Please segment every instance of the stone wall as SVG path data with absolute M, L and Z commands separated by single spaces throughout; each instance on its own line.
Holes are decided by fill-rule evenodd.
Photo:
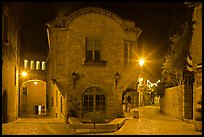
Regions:
M 20 49 L 20 21 L 19 23 L 20 18 L 19 15 L 21 10 L 14 6 L 12 6 L 8 3 L 4 3 L 3 5 L 2 3 L 2 109 L 2 116 L 3 120 L 5 117 L 5 122 L 10 122 L 15 120 L 18 116 L 18 108 L 19 78 L 19 63 L 20 57 L 19 59 Z
M 178 87 L 174 87 L 166 89 L 165 92 L 164 96 L 161 98 L 160 103 L 160 111 L 165 114 L 179 119 L 183 119 L 184 117 L 184 86 L 176 86 Z

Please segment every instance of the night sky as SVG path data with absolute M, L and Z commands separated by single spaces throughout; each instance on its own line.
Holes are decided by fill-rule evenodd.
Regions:
M 117 2 L 113 3 L 107 2 L 102 3 L 98 2 L 88 2 L 90 3 L 82 2 L 73 3 L 69 2 L 65 3 L 65 2 L 58 3 L 54 2 L 50 3 L 45 3 L 39 2 L 41 3 L 26 3 L 24 15 L 24 39 L 25 47 L 32 51 L 43 52 L 47 52 L 48 50 L 47 36 L 46 32 L 45 23 L 53 20 L 58 16 L 63 16 L 67 15 L 72 12 L 81 8 L 90 6 L 99 7 L 109 10 L 115 13 L 121 17 L 125 19 L 132 20 L 136 22 L 136 26 L 140 27 L 142 29 L 142 33 L 140 37 L 138 42 L 138 46 L 140 51 L 140 56 L 146 57 L 147 62 L 144 69 L 155 76 L 159 76 L 161 69 L 160 70 L 161 64 L 159 60 L 164 54 L 167 49 L 168 37 L 168 32 L 170 25 L 170 16 L 176 11 L 185 7 L 183 2 L 150 2 Z

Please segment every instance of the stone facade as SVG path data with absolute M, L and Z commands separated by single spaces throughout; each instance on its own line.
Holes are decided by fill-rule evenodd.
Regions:
M 65 17 L 61 17 L 51 22 L 46 23 L 47 27 L 49 46 L 49 63 L 47 67 L 50 67 L 49 75 L 52 80 L 61 93 L 65 100 L 64 105 L 65 106 L 64 113 L 65 119 L 69 115 L 68 111 L 73 107 L 73 104 L 78 104 L 79 108 L 77 111 L 77 117 L 90 119 L 93 116 L 98 118 L 109 119 L 122 116 L 122 93 L 133 81 L 137 80 L 138 76 L 136 57 L 137 40 L 141 32 L 141 30 L 135 26 L 134 22 L 125 20 L 112 12 L 99 8 L 88 7 L 79 10 Z M 92 39 L 100 39 L 101 43 L 99 59 L 98 61 L 91 60 L 87 60 L 86 43 L 88 38 Z M 94 111 L 87 114 L 85 114 L 85 95 L 92 89 L 94 93 Z M 105 109 L 102 114 L 95 111 L 96 109 L 97 95 L 100 90 L 101 97 L 105 98 Z M 130 62 L 130 57 L 128 53 L 128 64 L 125 64 L 125 43 L 132 43 L 133 53 Z M 118 71 L 119 75 L 119 79 L 116 80 L 115 76 Z M 50 94 L 54 93 L 50 87 Z M 76 74 L 74 79 L 72 74 Z M 55 113 L 54 111 L 49 113 Z
M 195 110 L 198 106 L 197 102 L 202 98 L 202 3 L 200 3 L 195 6 L 194 11 L 193 20 L 196 21 L 196 25 L 195 23 L 193 27 L 194 28 L 192 40 L 192 47 L 191 45 L 190 50 L 192 58 L 192 62 L 194 70 L 195 81 L 194 86 L 194 98 L 193 96 L 194 102 L 194 120 L 197 114 L 196 110 Z
M 179 119 L 183 119 L 184 117 L 184 86 L 176 86 L 178 87 L 174 87 L 166 89 L 165 92 L 164 96 L 160 99 L 160 111 L 165 114 Z
M 202 3 L 200 2 L 187 2 L 186 4 L 190 7 L 194 8 L 193 16 L 192 20 L 196 22 L 193 26 L 193 31 L 192 42 L 189 50 L 190 54 L 187 58 L 188 64 L 187 66 L 188 70 L 194 72 L 194 77 L 195 81 L 193 84 L 193 92 L 191 92 L 191 85 L 185 85 L 186 87 L 181 89 L 177 91 L 178 86 L 173 88 L 167 89 L 165 90 L 165 94 L 163 98 L 161 98 L 160 107 L 161 105 L 161 112 L 165 113 L 166 114 L 180 119 L 187 118 L 193 119 L 193 121 L 195 121 L 195 117 L 199 114 L 198 113 L 195 109 L 199 107 L 198 101 L 202 98 Z
M 15 120 L 18 116 L 18 104 L 19 84 L 19 74 L 20 54 L 20 33 L 21 27 L 20 29 L 21 17 L 21 8 L 19 8 L 20 4 L 18 6 L 13 3 L 2 3 L 2 122 L 10 122 Z
M 194 8 L 193 16 L 192 20 L 196 22 L 194 23 L 193 27 L 193 31 L 192 42 L 190 46 L 189 53 L 190 51 L 190 57 L 188 57 L 188 67 L 187 65 L 188 70 L 194 72 L 195 81 L 193 87 L 193 120 L 195 120 L 195 118 L 198 114 L 197 115 L 196 109 L 198 106 L 198 102 L 202 97 L 202 3 L 200 2 L 188 2 L 187 5 Z

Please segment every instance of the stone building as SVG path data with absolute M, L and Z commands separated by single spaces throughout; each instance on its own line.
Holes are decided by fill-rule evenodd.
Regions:
M 195 117 L 197 117 L 199 113 L 195 110 L 199 107 L 198 102 L 202 97 L 202 3 L 198 2 L 185 2 L 185 3 L 189 8 L 189 10 L 194 9 L 192 16 L 192 20 L 194 23 L 192 27 L 193 27 L 193 34 L 191 40 L 189 51 L 190 54 L 188 55 L 187 59 L 188 65 L 186 66 L 188 71 L 189 72 L 187 72 L 189 76 L 184 85 L 175 87 L 169 88 L 165 90 L 165 94 L 161 99 L 160 108 L 161 112 L 174 117 L 184 120 L 188 119 L 189 120 L 195 122 Z M 192 78 L 193 76 L 194 74 L 194 78 Z
M 195 81 L 193 87 L 193 118 L 194 120 L 197 115 L 196 109 L 198 106 L 198 102 L 202 97 L 202 3 L 200 2 L 189 2 L 185 3 L 190 7 L 193 7 L 194 9 L 193 16 L 192 20 L 196 22 L 194 23 L 193 28 L 193 33 L 192 40 L 189 51 L 190 53 L 190 55 L 188 57 L 188 67 L 187 65 L 188 70 L 194 72 Z
M 49 46 L 49 55 L 47 63 L 47 86 L 48 108 L 48 115 L 64 118 L 66 119 L 69 116 L 75 116 L 84 120 L 86 119 L 90 119 L 94 121 L 103 121 L 106 119 L 111 119 L 123 116 L 122 109 L 122 94 L 130 84 L 138 80 L 139 73 L 137 57 L 137 40 L 141 33 L 141 29 L 135 26 L 135 22 L 124 19 L 112 12 L 101 8 L 93 7 L 87 7 L 74 12 L 68 16 L 55 18 L 56 20 L 46 23 Z
M 21 35 L 22 9 L 23 6 L 21 4 L 11 3 L 2 3 L 2 122 L 10 122 L 15 120 L 18 116 L 18 104 L 19 84 L 19 73 L 20 55 Z

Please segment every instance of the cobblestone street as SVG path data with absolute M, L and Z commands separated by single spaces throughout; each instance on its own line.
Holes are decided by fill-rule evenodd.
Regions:
M 68 125 L 63 122 L 64 121 L 59 119 L 53 118 L 19 118 L 18 120 L 14 122 L 8 123 L 3 124 L 2 128 L 2 134 L 5 135 L 65 135 L 72 134 L 72 130 L 70 129 L 69 129 Z
M 130 134 L 139 135 L 202 135 L 202 132 L 196 132 L 194 126 L 190 123 L 180 120 L 161 114 L 159 110 L 159 106 L 144 106 L 146 107 L 141 107 L 134 109 L 139 111 L 139 119 L 134 119 L 132 118 L 132 114 L 133 110 L 128 114 L 126 114 L 126 119 L 127 119 L 125 123 L 118 131 L 111 133 L 99 133 L 100 131 L 99 130 L 77 129 L 75 133 L 74 134 L 88 134 L 111 135 L 123 135 L 132 135 Z M 72 130 L 68 128 L 70 127 L 61 120 L 54 118 L 19 118 L 17 121 L 9 123 L 3 124 L 2 128 L 2 134 L 5 135 L 69 135 L 73 134 Z
M 128 114 L 126 114 L 126 117 L 127 119 L 124 125 L 117 131 L 113 133 L 107 133 L 110 134 L 119 134 L 132 135 L 130 134 L 139 135 L 202 135 L 202 132 L 196 132 L 194 127 L 193 124 L 189 123 L 185 121 L 179 120 L 160 113 L 159 106 L 144 106 L 146 107 L 141 107 L 134 109 L 139 111 L 139 119 L 133 119 L 132 116 L 133 109 L 128 116 Z

